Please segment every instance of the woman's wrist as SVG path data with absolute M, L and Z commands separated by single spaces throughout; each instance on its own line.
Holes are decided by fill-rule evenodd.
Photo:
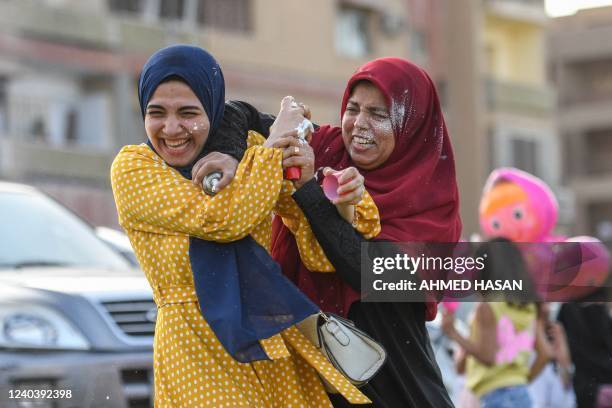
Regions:
M 301 180 L 303 179 L 295 180 L 294 179 L 293 184 L 296 190 L 300 189 L 302 186 L 312 180 L 314 180 L 314 177 L 310 177 L 312 178 Z
M 355 214 L 355 206 L 351 204 L 347 204 L 349 205 L 336 205 L 336 207 L 340 215 L 348 222 L 352 224 L 354 223 L 356 217 Z

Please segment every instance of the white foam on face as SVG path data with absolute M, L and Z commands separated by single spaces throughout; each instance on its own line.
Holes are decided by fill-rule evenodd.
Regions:
M 192 126 L 191 131 L 196 131 L 200 130 L 201 131 L 205 131 L 207 127 L 204 122 L 198 122 L 200 123 L 196 123 Z
M 376 134 L 377 133 L 392 132 L 392 120 L 389 118 L 385 119 L 385 120 L 372 123 L 369 131 L 364 134 L 359 134 L 366 138 L 370 138 L 374 139 Z
M 200 131 L 205 131 L 206 129 L 206 125 L 202 122 L 198 123 L 194 123 L 190 128 L 183 127 L 188 134 L 192 136 L 193 136 L 193 132 Z

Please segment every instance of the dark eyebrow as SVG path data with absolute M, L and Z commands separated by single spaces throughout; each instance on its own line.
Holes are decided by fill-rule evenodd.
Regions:
M 372 113 L 381 113 L 388 114 L 389 112 L 387 108 L 386 107 L 374 106 L 368 106 L 364 107 L 364 109 Z M 347 107 L 350 104 L 358 106 L 360 106 L 359 103 L 349 99 L 347 103 Z
M 150 104 L 152 105 L 148 105 L 146 109 L 148 110 L 151 109 L 159 109 L 163 110 L 166 109 L 162 106 L 160 105 L 156 105 Z
M 367 108 L 367 109 L 373 112 L 383 112 L 388 113 L 388 109 L 384 107 L 372 106 L 370 107 Z
M 179 111 L 190 110 L 201 110 L 201 108 L 197 106 L 183 106 L 179 108 Z

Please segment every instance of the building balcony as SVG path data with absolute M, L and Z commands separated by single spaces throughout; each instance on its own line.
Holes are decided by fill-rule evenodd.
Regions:
M 67 7 L 57 7 L 41 6 L 38 2 L 31 0 L 24 0 L 17 2 L 3 2 L 0 6 L 0 23 L 7 32 L 20 33 L 19 38 L 41 39 L 45 38 L 57 42 L 71 45 L 96 49 L 100 51 L 122 48 L 129 50 L 144 50 L 148 53 L 150 47 L 169 42 L 194 42 L 192 27 L 182 27 L 179 23 L 166 26 L 145 21 L 143 17 L 133 18 L 125 18 L 113 15 L 106 11 L 96 13 L 80 9 L 75 9 Z
M 5 137 L 0 139 L 0 177 L 10 179 L 37 178 L 41 179 L 50 178 L 79 180 L 87 184 L 105 186 L 109 185 L 109 176 L 110 166 L 114 157 L 114 152 L 94 150 L 68 146 L 64 147 L 56 147 L 40 142 L 18 140 Z
M 0 21 L 5 31 L 22 33 L 27 36 L 46 36 L 50 38 L 62 38 L 71 39 L 75 42 L 84 42 L 98 44 L 102 46 L 110 45 L 114 37 L 105 20 L 95 13 L 88 13 L 70 8 L 54 8 L 42 5 L 37 1 L 24 0 L 16 2 L 3 2 L 0 6 Z
M 550 60 L 559 63 L 578 63 L 595 61 L 612 57 L 612 43 L 607 39 L 612 38 L 612 26 L 608 25 L 602 25 L 586 29 L 572 29 L 558 30 L 550 34 L 548 44 Z
M 544 0 L 485 0 L 485 3 L 487 12 L 501 18 L 540 25 L 544 25 L 549 20 L 545 10 Z
M 586 106 L 590 108 L 595 107 L 596 109 L 598 105 L 602 105 L 609 106 L 612 101 L 612 93 L 608 92 L 602 92 L 601 89 L 597 89 L 589 90 L 583 89 L 577 92 L 566 92 L 566 95 L 561 95 L 560 97 L 559 104 L 562 109 L 572 109 L 577 107 Z
M 488 78 L 485 82 L 485 89 L 486 103 L 489 111 L 497 113 L 508 113 L 536 117 L 550 117 L 553 113 L 555 109 L 555 92 L 550 88 L 546 86 L 537 86 L 501 81 Z
M 603 174 L 598 176 L 588 175 L 577 175 L 570 178 L 568 184 L 570 188 L 574 191 L 577 198 L 582 201 L 599 201 L 612 199 L 612 174 Z
M 612 126 L 612 117 L 609 112 L 612 112 L 612 98 L 606 100 L 586 102 L 569 106 L 563 106 L 560 110 L 558 120 L 559 128 L 565 132 L 578 133 L 589 129 L 606 128 Z

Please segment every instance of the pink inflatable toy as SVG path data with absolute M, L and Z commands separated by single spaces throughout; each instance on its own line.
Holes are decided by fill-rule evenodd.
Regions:
M 551 234 L 556 224 L 558 215 L 558 203 L 552 191 L 542 180 L 521 170 L 513 168 L 499 168 L 492 172 L 485 185 L 479 209 L 481 230 L 487 237 L 504 237 L 516 242 L 543 242 L 557 240 Z
M 487 238 L 503 237 L 517 243 L 526 243 L 519 245 L 540 294 L 546 294 L 546 300 L 566 301 L 579 298 L 589 294 L 604 284 L 610 269 L 610 254 L 605 245 L 595 238 L 586 236 L 569 238 L 553 235 L 558 215 L 558 203 L 551 189 L 540 179 L 519 169 L 511 168 L 499 168 L 492 172 L 485 185 L 479 208 L 481 230 Z M 535 243 L 568 243 L 559 245 L 535 244 Z M 579 247 L 571 246 L 571 242 L 578 243 Z

